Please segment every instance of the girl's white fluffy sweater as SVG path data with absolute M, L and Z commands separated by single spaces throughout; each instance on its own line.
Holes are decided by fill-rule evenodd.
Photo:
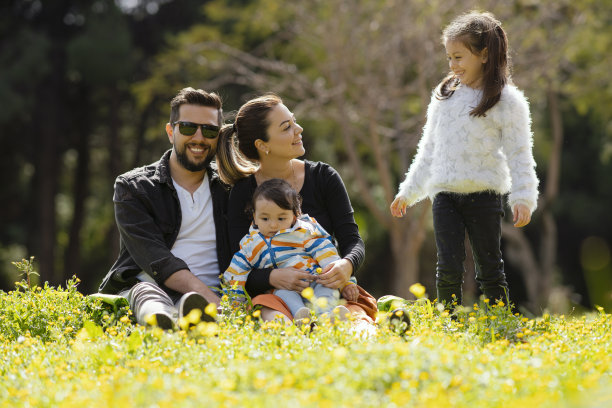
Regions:
M 445 191 L 463 194 L 484 191 L 491 191 L 503 194 L 510 192 L 508 200 L 511 208 L 518 203 L 524 204 L 533 212 L 537 206 L 538 184 L 532 152 L 533 143 L 528 102 L 522 92 L 512 85 L 506 85 L 502 91 L 500 101 L 482 117 L 469 116 L 469 112 L 480 102 L 481 91 L 461 85 L 450 98 L 441 101 L 432 95 L 422 136 L 416 154 L 404 181 L 400 186 L 397 197 L 402 196 L 412 205 L 428 196 L 433 199 L 437 193 Z

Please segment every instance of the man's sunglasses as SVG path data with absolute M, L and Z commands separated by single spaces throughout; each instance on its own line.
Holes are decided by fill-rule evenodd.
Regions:
M 197 131 L 198 127 L 202 128 L 201 129 L 202 137 L 209 139 L 213 139 L 217 137 L 219 133 L 220 128 L 217 126 L 206 124 L 199 124 L 191 122 L 181 121 L 177 121 L 172 124 L 174 127 L 177 123 L 179 128 L 180 133 L 186 136 L 193 136 Z

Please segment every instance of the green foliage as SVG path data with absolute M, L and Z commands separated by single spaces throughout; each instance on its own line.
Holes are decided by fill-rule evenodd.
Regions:
M 460 310 L 457 321 L 424 297 L 408 302 L 401 299 L 382 299 L 381 305 L 392 307 L 394 301 L 406 306 L 412 320 L 412 329 L 400 336 L 383 322 L 377 328 L 358 322 L 346 322 L 333 325 L 323 322 L 312 329 L 278 322 L 263 322 L 243 309 L 219 318 L 217 323 L 198 322 L 189 329 L 174 332 L 131 325 L 126 315 L 104 328 L 84 306 L 91 298 L 79 296 L 72 282 L 65 288 L 28 289 L 22 283 L 18 291 L 0 294 L 3 314 L 8 308 L 27 313 L 44 305 L 48 311 L 54 306 L 70 316 L 79 314 L 86 318 L 47 319 L 58 335 L 45 339 L 26 330 L 18 337 L 5 335 L 5 325 L 0 332 L 0 407 L 27 406 L 74 406 L 103 407 L 166 406 L 201 407 L 203 401 L 210 407 L 245 406 L 325 406 L 379 407 L 384 406 L 434 406 L 473 407 L 476 400 L 479 407 L 517 406 L 558 407 L 605 407 L 612 384 L 612 358 L 609 353 L 612 343 L 612 316 L 603 311 L 575 317 L 545 315 L 535 319 L 519 319 L 522 335 L 511 341 L 501 335 L 483 342 L 493 325 L 481 333 L 469 318 L 488 317 L 482 320 L 483 326 L 493 321 L 513 327 L 512 315 L 505 305 L 479 306 L 465 315 Z M 40 305 L 22 306 L 24 302 Z M 461 317 L 467 318 L 462 328 Z M 0 324 L 8 319 L 2 315 Z
M 128 306 L 112 307 L 96 298 L 83 296 L 77 289 L 79 279 L 74 277 L 67 282 L 65 288 L 59 287 L 55 288 L 50 286 L 46 283 L 42 286 L 31 286 L 29 282 L 30 275 L 37 273 L 32 270 L 32 260 L 24 260 L 14 264 L 26 275 L 26 279 L 16 283 L 16 289 L 7 293 L 0 291 L 0 341 L 15 341 L 26 337 L 38 339 L 42 342 L 65 342 L 73 338 L 84 325 L 97 325 L 101 327 L 110 327 L 117 324 L 120 319 L 130 314 Z
M 17 118 L 24 120 L 30 119 L 31 111 L 35 103 L 33 98 L 38 82 L 48 74 L 51 68 L 47 55 L 51 45 L 49 39 L 43 34 L 26 28 L 22 28 L 12 33 L 12 40 L 3 42 L 3 50 L 0 56 L 0 98 L 5 101 L 11 101 L 11 103 L 6 103 L 0 111 L 0 124 L 4 124 Z
M 100 86 L 111 86 L 120 81 L 127 81 L 134 68 L 135 55 L 127 22 L 127 18 L 115 8 L 109 8 L 109 11 L 103 14 L 92 14 L 83 34 L 74 38 L 67 46 L 69 68 L 79 75 L 79 79 L 91 85 Z M 92 53 L 93 48 L 96 52 Z

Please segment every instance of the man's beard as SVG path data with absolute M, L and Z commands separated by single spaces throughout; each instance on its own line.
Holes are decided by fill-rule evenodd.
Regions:
M 175 143 L 174 148 L 177 158 L 179 164 L 187 170 L 193 172 L 198 172 L 206 169 L 215 156 L 215 151 L 209 146 L 207 146 L 208 152 L 205 160 L 199 163 L 196 163 L 190 160 L 187 155 L 187 146 L 183 144 L 183 148 L 184 149 L 180 150 Z

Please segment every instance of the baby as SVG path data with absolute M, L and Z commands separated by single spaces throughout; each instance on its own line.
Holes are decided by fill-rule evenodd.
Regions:
M 340 259 L 336 248 L 333 244 L 329 235 L 314 219 L 305 214 L 301 215 L 301 203 L 298 193 L 283 179 L 272 179 L 264 182 L 257 187 L 252 197 L 253 223 L 248 234 L 240 241 L 240 250 L 235 254 L 229 267 L 224 274 L 224 280 L 229 286 L 229 295 L 240 301 L 246 301 L 246 293 L 244 287 L 249 272 L 254 269 L 291 267 L 301 269 L 315 275 L 328 265 Z M 308 319 L 311 312 L 300 293 L 283 289 L 275 289 L 274 294 L 280 297 L 288 306 L 295 320 Z M 317 299 L 327 299 L 327 306 L 323 306 L 324 302 L 317 302 L 316 314 L 330 313 L 338 298 L 338 290 L 325 287 L 314 280 L 310 285 Z M 356 301 L 359 292 L 353 277 L 342 289 L 342 295 L 346 300 Z M 332 311 L 343 321 L 349 313 L 347 308 L 340 305 Z

